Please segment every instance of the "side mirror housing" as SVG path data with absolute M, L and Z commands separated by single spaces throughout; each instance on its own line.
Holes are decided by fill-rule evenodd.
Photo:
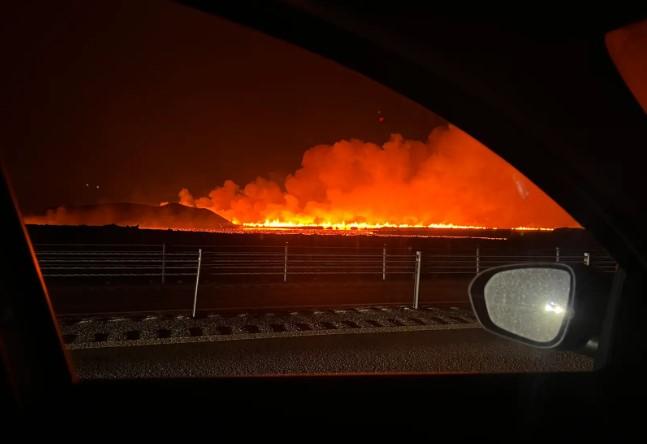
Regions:
M 596 271 L 586 266 L 573 266 L 561 263 L 547 263 L 538 262 L 502 266 L 488 269 L 478 274 L 471 282 L 468 290 L 472 306 L 478 320 L 485 329 L 494 333 L 538 348 L 580 350 L 590 349 L 592 344 L 597 344 L 597 338 L 600 334 L 604 310 L 611 285 L 612 275 Z

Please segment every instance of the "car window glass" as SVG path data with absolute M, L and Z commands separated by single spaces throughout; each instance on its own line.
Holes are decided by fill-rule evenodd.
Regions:
M 607 33 L 605 40 L 610 55 L 622 77 L 636 99 L 640 104 L 644 111 L 647 112 L 647 20 L 631 24 Z
M 534 349 L 484 332 L 473 314 L 466 291 L 471 279 L 482 270 L 511 263 L 554 262 L 586 266 L 612 277 L 618 265 L 584 227 L 523 174 L 456 125 L 375 82 L 315 54 L 174 2 L 57 2 L 53 4 L 16 6 L 10 28 L 16 45 L 8 49 L 13 62 L 3 68 L 3 94 L 12 111 L 1 123 L 7 142 L 2 152 L 60 325 L 64 343 L 81 378 L 107 378 L 345 373 L 395 373 L 591 371 L 593 359 L 570 352 Z

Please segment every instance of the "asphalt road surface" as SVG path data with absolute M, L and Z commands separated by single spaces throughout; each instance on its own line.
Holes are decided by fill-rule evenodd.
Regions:
M 592 359 L 574 353 L 535 349 L 497 337 L 477 327 L 463 329 L 374 333 L 337 334 L 207 342 L 69 350 L 71 358 L 80 378 L 143 378 L 198 377 L 351 373 L 490 373 L 513 372 L 585 371 L 592 370 Z

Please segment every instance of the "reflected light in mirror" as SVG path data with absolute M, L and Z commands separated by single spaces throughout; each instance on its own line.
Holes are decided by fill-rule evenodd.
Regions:
M 545 311 L 550 312 L 556 313 L 557 314 L 561 314 L 565 312 L 564 308 L 558 305 L 553 302 L 548 302 L 550 303 L 547 303 L 545 307 L 544 306 Z

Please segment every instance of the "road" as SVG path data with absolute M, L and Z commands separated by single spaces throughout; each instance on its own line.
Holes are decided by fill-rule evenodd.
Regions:
M 467 300 L 467 280 L 439 279 L 422 282 L 420 310 L 411 310 L 412 285 L 406 281 L 315 282 L 206 284 L 199 289 L 199 317 L 195 321 L 187 318 L 193 298 L 192 285 L 124 285 L 50 287 L 56 312 L 63 317 L 63 333 L 73 362 L 81 378 L 132 378 L 197 377 L 332 373 L 456 373 L 559 371 L 584 371 L 592 369 L 591 359 L 572 353 L 540 350 L 499 338 L 481 329 L 475 321 Z M 142 314 L 84 316 L 90 313 L 138 312 Z
M 592 369 L 592 359 L 572 353 L 536 349 L 499 338 L 480 329 L 472 327 L 464 329 L 373 333 L 337 334 L 313 336 L 297 336 L 241 340 L 70 350 L 72 361 L 81 378 L 143 378 L 198 377 L 340 373 L 487 373 L 551 371 L 587 371 Z

